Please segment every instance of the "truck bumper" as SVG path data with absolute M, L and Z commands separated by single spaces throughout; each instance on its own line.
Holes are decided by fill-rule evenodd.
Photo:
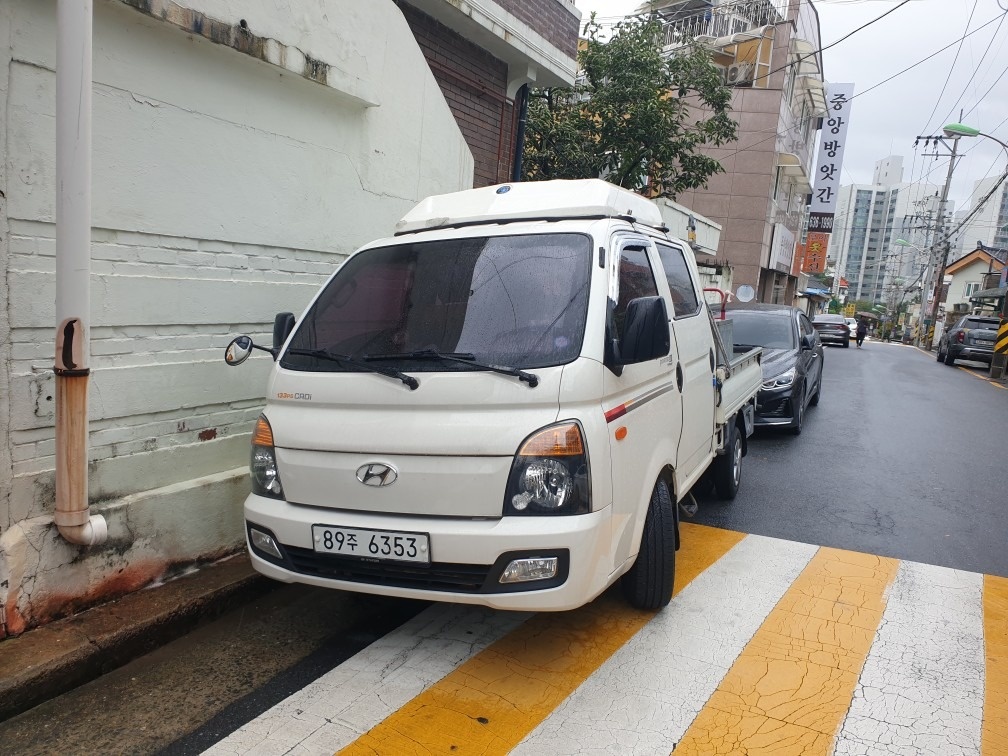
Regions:
M 548 517 L 506 517 L 492 520 L 379 514 L 312 508 L 250 494 L 245 503 L 246 541 L 254 569 L 278 581 L 413 599 L 476 604 L 507 610 L 538 611 L 569 610 L 590 602 L 619 576 L 611 563 L 611 507 L 583 515 Z M 431 559 L 430 565 L 340 557 L 313 551 L 312 525 L 429 534 Z M 498 578 L 513 558 L 558 557 L 559 569 L 556 578 L 520 583 L 501 584 Z M 251 545 L 251 528 L 271 536 L 282 554 L 279 558 Z

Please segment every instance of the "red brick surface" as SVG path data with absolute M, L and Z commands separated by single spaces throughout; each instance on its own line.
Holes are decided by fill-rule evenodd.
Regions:
M 507 65 L 484 50 L 402 0 L 396 0 L 419 45 L 467 143 L 474 159 L 474 186 L 478 187 L 509 180 L 514 128 L 511 102 L 506 98 Z M 557 0 L 548 1 L 557 5 Z

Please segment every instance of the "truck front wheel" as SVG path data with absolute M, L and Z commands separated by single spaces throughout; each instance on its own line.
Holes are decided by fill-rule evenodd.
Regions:
M 649 503 L 639 550 L 635 564 L 622 578 L 622 586 L 629 603 L 637 608 L 645 610 L 659 610 L 668 604 L 672 597 L 675 565 L 675 515 L 671 496 L 667 485 L 663 479 L 656 483 Z

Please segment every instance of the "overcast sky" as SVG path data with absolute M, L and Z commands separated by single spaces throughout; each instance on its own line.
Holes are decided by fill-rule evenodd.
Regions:
M 871 183 L 875 161 L 892 154 L 904 156 L 904 181 L 926 180 L 940 186 L 944 181 L 949 161 L 924 156 L 923 144 L 914 150 L 916 135 L 940 134 L 943 124 L 960 121 L 1008 143 L 1008 21 L 1005 17 L 1008 0 L 979 0 L 912 0 L 823 54 L 826 82 L 854 82 L 855 91 L 843 171 L 844 183 Z M 960 210 L 968 204 L 976 180 L 1004 172 L 1008 156 L 996 142 L 980 137 L 960 140 L 961 160 L 957 161 L 949 197 Z M 819 14 L 822 42 L 826 46 L 899 5 L 902 0 L 812 0 Z M 585 21 L 593 10 L 600 19 L 611 20 L 639 8 L 640 0 L 574 0 Z M 920 64 L 886 83 L 880 83 L 921 60 Z M 983 26 L 980 30 L 959 43 L 960 37 Z

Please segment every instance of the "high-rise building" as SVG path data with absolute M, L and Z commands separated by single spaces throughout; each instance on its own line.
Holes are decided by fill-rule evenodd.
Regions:
M 841 185 L 827 256 L 834 264 L 838 274 L 848 281 L 848 300 L 882 303 L 890 286 L 908 287 L 918 280 L 926 264 L 935 233 L 940 187 L 925 183 L 908 183 L 903 181 L 903 157 L 890 155 L 876 163 L 872 184 Z M 907 241 L 910 245 L 896 245 L 897 238 Z M 946 207 L 946 214 L 951 214 L 951 207 Z
M 954 245 L 956 252 L 953 256 L 957 258 L 979 247 L 1008 248 L 1008 181 L 999 183 L 999 177 L 990 177 L 975 182 L 974 189 L 968 201 L 970 205 L 958 214 L 963 219 L 980 205 L 979 209 L 955 234 Z

